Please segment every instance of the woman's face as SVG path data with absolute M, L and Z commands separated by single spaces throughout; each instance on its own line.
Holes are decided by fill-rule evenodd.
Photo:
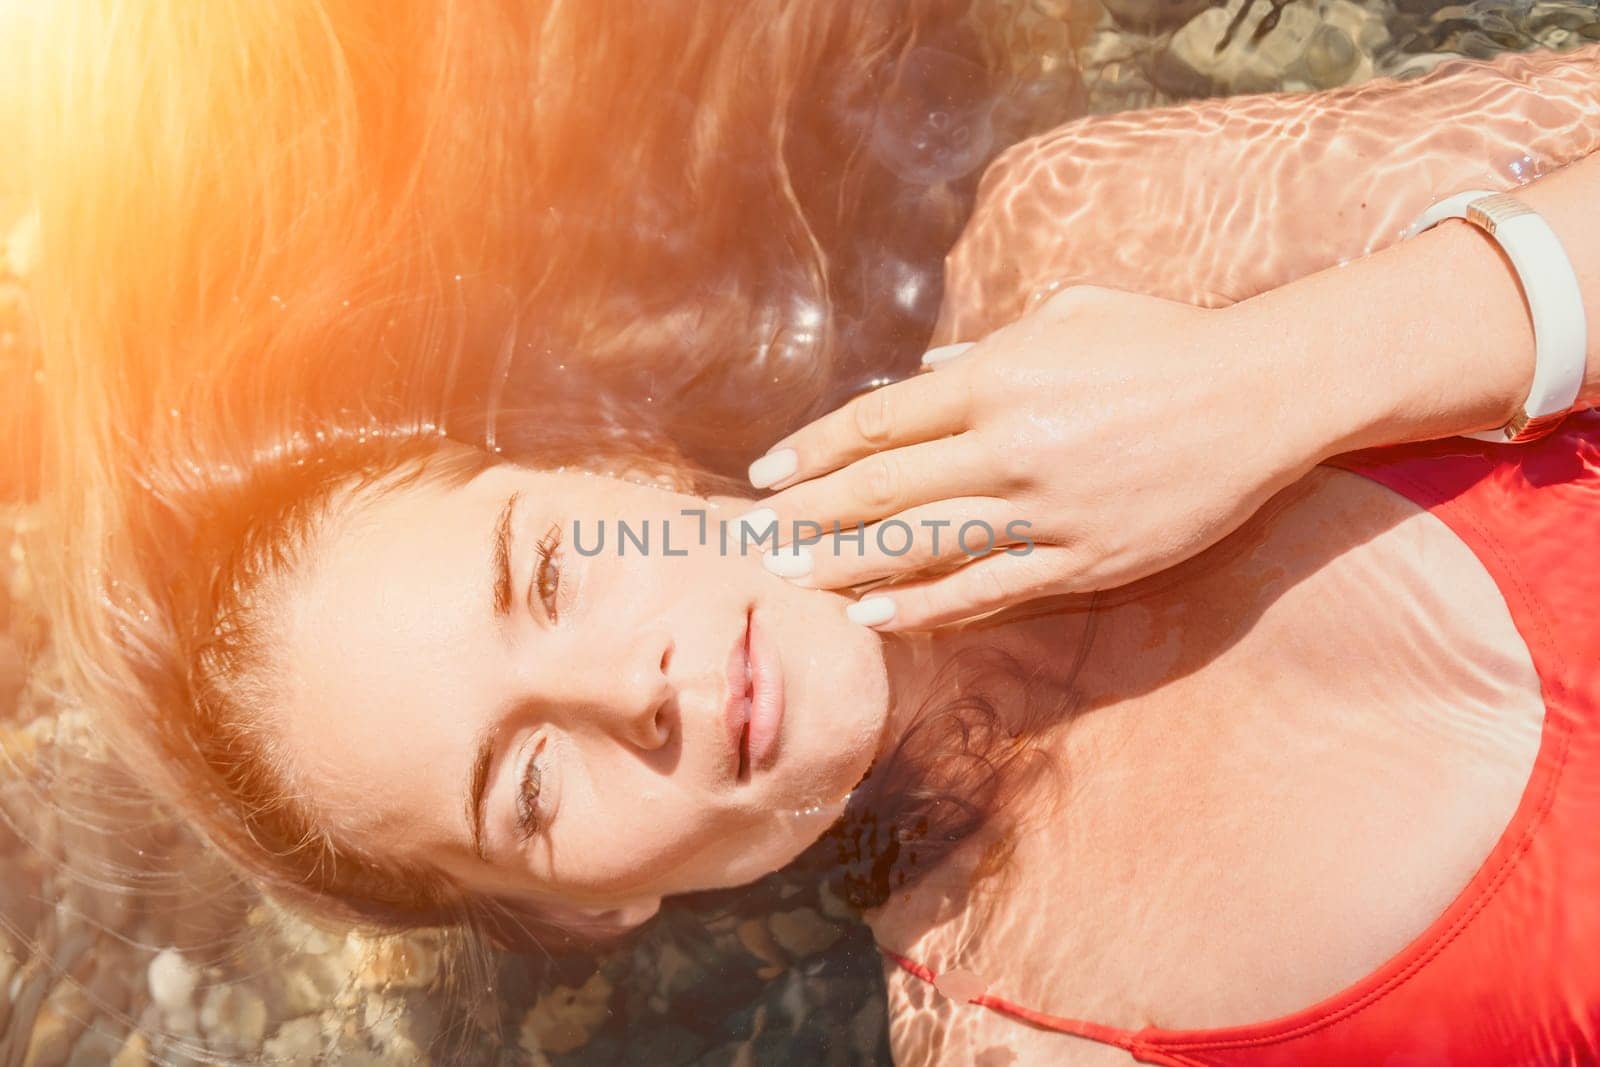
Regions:
M 434 865 L 476 891 L 527 898 L 550 910 L 631 922 L 649 915 L 664 895 L 745 883 L 789 862 L 830 824 L 878 751 L 890 703 L 881 637 L 846 620 L 837 594 L 800 588 L 765 571 L 758 547 L 740 555 L 735 517 L 746 506 L 583 473 L 539 472 L 507 464 L 487 470 L 462 487 L 420 484 L 373 495 L 336 511 L 282 596 L 284 697 L 273 705 L 292 783 L 336 829 L 377 855 Z

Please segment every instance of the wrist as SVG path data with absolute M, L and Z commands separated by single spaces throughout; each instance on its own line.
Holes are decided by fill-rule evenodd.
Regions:
M 1230 350 L 1220 354 L 1226 365 L 1218 365 L 1219 377 L 1232 383 L 1226 388 L 1240 399 L 1233 407 L 1233 420 L 1248 433 L 1247 450 L 1258 466 L 1257 474 L 1269 482 L 1288 484 L 1340 450 L 1332 442 L 1343 434 L 1342 422 L 1330 395 L 1334 359 L 1329 355 L 1328 330 L 1312 328 L 1302 320 L 1304 294 L 1279 289 L 1205 313 L 1223 318 L 1229 327 L 1225 335 L 1234 339 Z
M 1495 239 L 1465 219 L 1450 219 L 1396 247 L 1379 284 L 1389 306 L 1378 312 L 1403 323 L 1388 342 L 1394 346 L 1386 362 L 1397 368 L 1388 380 L 1394 391 L 1383 421 L 1365 430 L 1366 444 L 1375 445 L 1472 433 L 1502 427 L 1519 413 L 1533 383 L 1536 345 L 1532 314 L 1516 270 Z
M 1319 273 L 1241 304 L 1262 336 L 1278 339 L 1283 371 L 1292 385 L 1287 399 L 1300 419 L 1301 447 L 1315 453 L 1314 462 L 1351 450 L 1468 433 L 1503 425 L 1519 408 L 1533 376 L 1534 344 L 1531 321 L 1516 275 L 1493 240 L 1468 223 L 1452 220 L 1417 237 L 1360 260 Z

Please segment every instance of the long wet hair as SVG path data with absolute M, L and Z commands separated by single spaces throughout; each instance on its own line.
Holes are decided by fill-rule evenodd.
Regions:
M 272 890 L 320 912 L 391 928 L 472 919 L 557 940 L 565 932 L 462 896 L 441 879 L 344 848 L 286 790 L 269 741 L 254 730 L 266 636 L 259 604 L 266 589 L 301 563 L 313 529 L 340 501 L 430 478 L 461 481 L 494 462 L 604 461 L 631 472 L 671 468 L 709 489 L 777 437 L 855 390 L 865 370 L 913 360 L 938 304 L 937 265 L 966 213 L 977 171 L 1006 136 L 993 129 L 994 58 L 965 15 L 971 0 L 754 0 L 749 3 L 463 0 L 413 6 L 363 0 L 224 5 L 172 0 L 73 0 L 12 14 L 26 72 L 28 185 L 38 201 L 42 252 L 33 278 L 47 394 L 43 471 L 59 564 L 47 587 L 66 697 L 102 715 L 128 765 L 180 808 L 211 843 Z M 1016 746 L 966 719 L 964 756 L 994 771 Z M 958 840 L 998 795 L 991 788 L 953 824 L 933 837 Z M 916 93 L 960 127 L 941 142 Z M 925 817 L 900 835 L 929 837 Z

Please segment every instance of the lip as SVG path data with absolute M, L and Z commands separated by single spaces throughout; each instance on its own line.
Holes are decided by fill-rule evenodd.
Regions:
M 767 769 L 774 763 L 778 749 L 785 706 L 785 697 L 781 668 L 776 646 L 769 641 L 760 616 L 752 609 L 750 616 L 748 648 L 751 665 L 752 697 L 747 749 L 752 768 Z
M 732 766 L 736 778 L 743 779 L 747 774 L 745 763 L 745 733 L 750 721 L 753 706 L 752 691 L 752 666 L 749 653 L 752 611 L 747 611 L 745 622 L 734 643 L 727 661 L 728 694 L 724 707 L 724 720 L 729 742 Z
M 734 644 L 727 661 L 728 696 L 724 706 L 724 717 L 735 778 L 746 782 L 754 770 L 770 768 L 776 756 L 784 708 L 784 695 L 780 668 L 776 651 L 766 639 L 753 605 L 747 612 L 745 624 Z

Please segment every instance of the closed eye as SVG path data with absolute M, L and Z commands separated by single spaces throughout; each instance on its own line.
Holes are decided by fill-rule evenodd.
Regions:
M 546 825 L 541 796 L 543 781 L 543 763 L 545 744 L 541 741 L 526 764 L 519 782 L 517 801 L 517 826 L 520 839 L 528 840 L 540 833 Z
M 531 601 L 536 595 L 548 619 L 553 623 L 559 620 L 558 598 L 561 576 L 561 557 L 559 553 L 561 542 L 560 523 L 553 523 L 549 529 L 536 546 L 536 562 L 529 591 Z

